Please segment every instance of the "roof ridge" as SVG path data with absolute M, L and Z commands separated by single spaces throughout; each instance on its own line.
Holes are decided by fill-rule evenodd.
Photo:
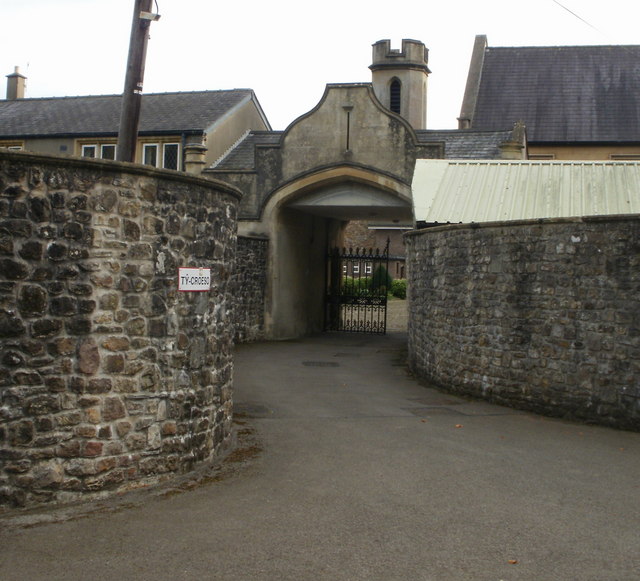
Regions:
M 0 99 L 0 103 L 5 102 L 16 102 L 35 101 L 58 100 L 88 99 L 107 98 L 122 98 L 122 93 L 116 94 L 105 94 L 83 95 L 45 96 L 47 97 L 27 97 L 19 99 Z M 180 95 L 203 94 L 213 93 L 252 92 L 252 89 L 244 88 L 235 88 L 233 89 L 216 89 L 195 91 L 175 91 L 152 93 L 143 93 L 141 97 Z
M 105 94 L 103 95 L 73 95 L 59 96 L 37 97 L 28 97 L 17 99 L 6 99 L 0 100 L 0 103 L 10 102 L 15 103 L 30 101 L 64 100 L 68 100 L 86 98 L 114 98 L 116 97 L 121 98 L 123 94 Z
M 515 49 L 566 49 L 609 48 L 615 48 L 624 49 L 635 48 L 640 49 L 640 44 L 619 45 L 603 44 L 591 44 L 587 45 L 539 45 L 503 46 L 490 46 L 486 47 L 487 50 L 496 49 L 504 50 Z

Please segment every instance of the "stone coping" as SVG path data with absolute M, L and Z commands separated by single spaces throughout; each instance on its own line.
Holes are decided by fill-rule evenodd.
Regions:
M 516 220 L 484 222 L 478 223 L 473 222 L 469 223 L 445 223 L 435 226 L 424 227 L 420 229 L 415 229 L 404 233 L 403 236 L 414 236 L 423 234 L 426 232 L 440 232 L 446 230 L 482 229 L 485 228 L 509 227 L 558 224 L 577 223 L 593 223 L 613 221 L 635 221 L 640 220 L 640 214 L 613 214 L 609 215 L 604 214 L 600 215 L 569 217 L 540 218 Z
M 138 175 L 165 180 L 187 183 L 207 187 L 214 187 L 219 191 L 235 197 L 239 200 L 243 197 L 243 193 L 237 188 L 223 181 L 212 178 L 195 176 L 187 173 L 174 170 L 161 169 L 134 163 L 92 158 L 84 158 L 67 155 L 54 155 L 35 153 L 27 151 L 13 151 L 0 147 L 0 160 L 14 160 L 23 164 L 44 165 L 54 166 L 58 168 L 81 168 L 97 170 L 112 173 L 122 172 L 132 175 Z

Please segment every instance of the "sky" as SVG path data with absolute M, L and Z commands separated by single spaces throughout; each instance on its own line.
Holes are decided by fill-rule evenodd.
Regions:
M 456 129 L 475 35 L 487 34 L 489 46 L 532 46 L 640 44 L 640 1 L 632 0 L 420 0 L 394 2 L 375 0 L 325 0 L 305 3 L 298 0 L 250 0 L 221 2 L 212 0 L 156 0 L 160 20 L 151 24 L 144 81 L 144 93 L 245 88 L 253 89 L 273 129 L 280 130 L 318 104 L 328 83 L 370 82 L 371 45 L 382 39 L 390 39 L 392 48 L 400 48 L 403 37 L 422 41 L 429 50 L 427 125 L 429 129 Z M 27 78 L 27 98 L 85 95 L 118 94 L 123 90 L 134 0 L 0 0 L 0 75 L 12 74 L 16 65 Z

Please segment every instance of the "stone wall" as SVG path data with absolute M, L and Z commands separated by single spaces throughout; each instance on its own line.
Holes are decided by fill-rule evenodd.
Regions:
M 230 275 L 234 267 L 238 191 L 221 183 L 171 172 L 106 161 L 57 158 L 2 151 L 0 157 L 0 504 L 18 506 L 70 500 L 153 483 L 216 457 L 229 442 L 231 429 L 232 336 Z M 211 292 L 177 292 L 178 266 L 211 267 Z
M 235 338 L 236 342 L 247 342 L 256 341 L 264 338 L 265 295 L 266 289 L 268 250 L 268 240 L 265 238 L 238 236 L 237 241 L 237 268 L 233 276 L 233 292 L 235 299 L 234 308 Z
M 640 216 L 623 216 L 474 225 L 445 226 L 414 232 L 406 236 L 409 265 L 409 358 L 412 371 L 425 380 L 452 392 L 485 398 L 493 402 L 555 416 L 560 416 L 629 429 L 640 430 Z

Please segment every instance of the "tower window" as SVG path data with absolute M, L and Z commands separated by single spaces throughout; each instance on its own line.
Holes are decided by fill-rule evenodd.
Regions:
M 389 107 L 391 111 L 397 114 L 401 114 L 401 84 L 398 79 L 394 79 L 390 85 L 390 105 Z

